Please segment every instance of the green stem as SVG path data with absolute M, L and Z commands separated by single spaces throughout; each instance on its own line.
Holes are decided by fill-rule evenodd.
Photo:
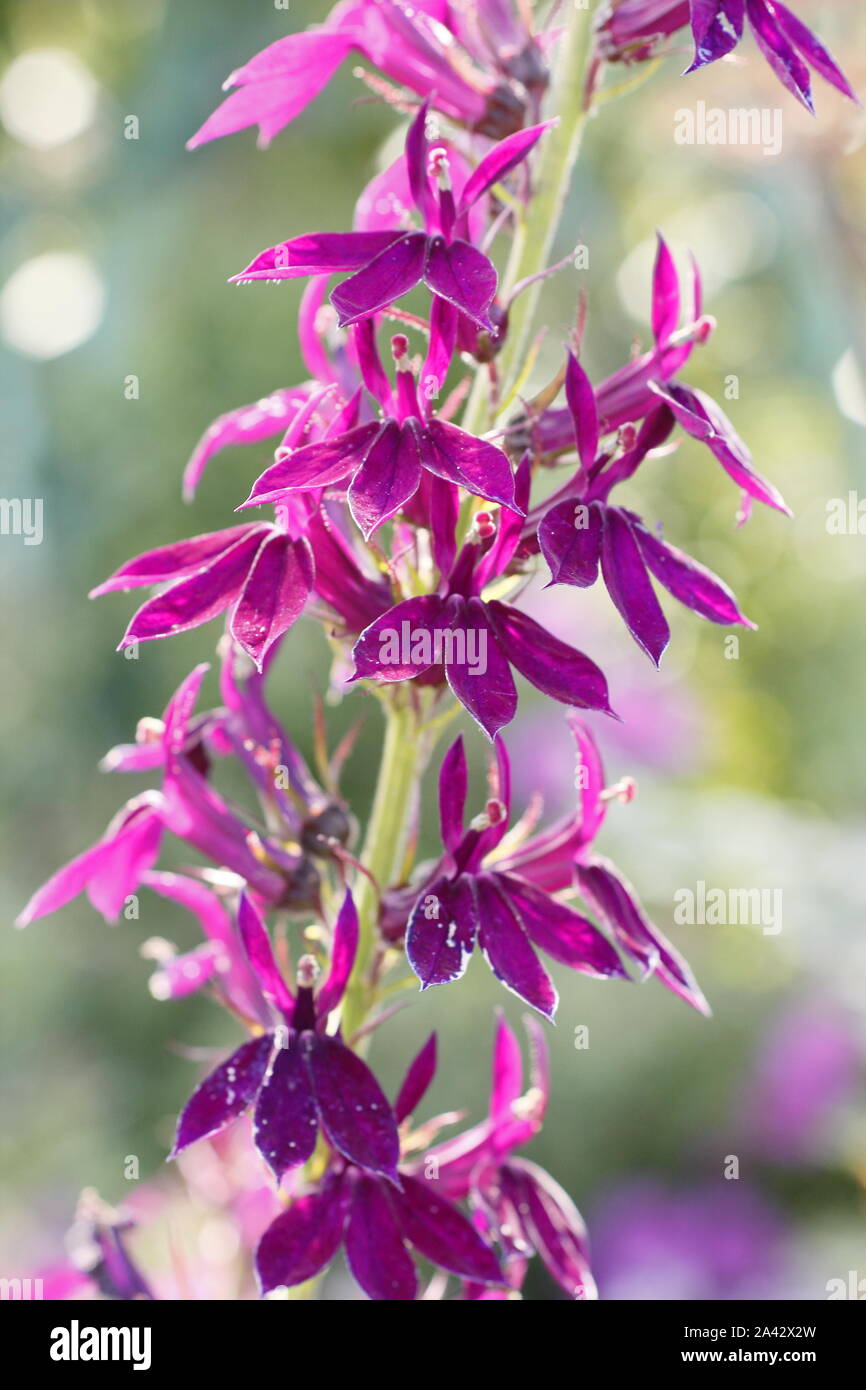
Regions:
M 360 861 L 382 890 L 399 880 L 403 867 L 412 821 L 413 802 L 429 749 L 429 741 L 422 727 L 422 715 L 410 687 L 400 685 L 387 692 L 385 735 L 374 800 Z M 363 876 L 359 881 L 356 894 L 360 933 L 357 957 L 344 1004 L 342 1029 L 348 1037 L 364 1022 L 373 1000 L 369 974 L 377 942 L 378 892 L 370 878 Z
M 499 292 L 505 301 L 515 285 L 547 268 L 565 204 L 587 116 L 584 104 L 584 78 L 591 51 L 594 7 L 580 8 L 575 4 L 559 44 L 549 107 L 559 116 L 559 123 L 544 136 L 535 173 L 535 185 L 532 198 L 515 231 L 510 256 Z M 538 282 L 520 293 L 511 306 L 507 338 L 497 359 L 503 397 L 512 388 L 529 350 L 541 286 Z M 490 426 L 487 375 L 483 369 L 479 371 L 462 420 L 462 427 L 475 434 Z

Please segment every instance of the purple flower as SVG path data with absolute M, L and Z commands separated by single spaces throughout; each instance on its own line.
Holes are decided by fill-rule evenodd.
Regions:
M 258 124 L 260 145 L 265 146 L 319 94 L 348 55 L 357 52 L 403 88 L 426 99 L 430 94 L 437 111 L 481 134 L 497 139 L 522 127 L 527 110 L 535 110 L 548 79 L 543 54 L 525 22 L 523 7 L 508 0 L 475 0 L 471 6 L 454 5 L 447 0 L 424 0 L 411 6 L 400 0 L 346 0 L 334 8 L 324 24 L 276 41 L 230 75 L 224 86 L 236 88 L 189 142 L 189 148 Z M 370 84 L 387 100 L 404 110 L 407 97 L 373 77 Z
M 444 147 L 432 147 L 426 131 L 430 104 L 425 102 L 408 130 L 405 155 L 406 171 L 414 205 L 423 222 L 423 230 L 406 230 L 405 225 L 389 230 L 319 233 L 298 237 L 263 251 L 233 281 L 294 279 L 323 274 L 352 272 L 330 295 L 342 327 L 359 322 L 386 308 L 423 282 L 435 297 L 495 337 L 497 330 L 488 314 L 497 286 L 497 274 L 489 258 L 467 240 L 469 213 L 482 197 L 524 160 L 551 122 L 518 132 L 492 148 L 469 177 L 457 202 L 451 183 L 448 153 Z
M 135 643 L 161 638 L 198 627 L 230 608 L 229 627 L 232 636 L 259 666 L 275 643 L 301 615 L 313 586 L 314 568 L 311 548 L 305 536 L 292 535 L 285 514 L 277 524 L 257 523 L 201 535 L 150 551 L 125 562 L 109 579 L 91 591 L 90 598 L 121 590 L 168 585 L 136 611 L 121 641 L 120 650 Z
M 418 1278 L 408 1246 L 442 1270 L 482 1285 L 502 1284 L 502 1272 L 491 1248 L 462 1213 L 435 1185 L 401 1168 L 396 1184 L 338 1161 L 315 1190 L 294 1200 L 266 1231 L 256 1251 L 256 1266 L 262 1292 L 306 1282 L 327 1267 L 343 1244 L 351 1273 L 364 1292 L 373 1300 L 411 1301 L 417 1298 Z M 401 1126 L 426 1092 L 435 1072 L 435 1034 L 411 1063 L 394 1107 L 394 1115 Z
M 352 475 L 347 498 L 353 516 L 366 540 L 383 523 L 398 513 L 419 488 L 424 473 L 515 510 L 514 480 L 509 459 L 499 448 L 440 419 L 430 418 L 419 400 L 408 354 L 408 339 L 399 334 L 391 340 L 397 371 L 397 399 L 394 403 L 371 338 L 366 347 L 379 369 L 374 379 L 387 414 L 381 422 L 371 422 L 286 453 L 258 479 L 245 506 L 273 503 L 280 505 L 297 493 L 331 487 Z
M 274 1022 L 269 1030 L 245 1043 L 199 1085 L 180 1116 L 172 1157 L 196 1141 L 219 1131 L 254 1105 L 254 1142 L 278 1179 L 311 1158 L 320 1128 L 333 1147 L 362 1169 L 397 1182 L 398 1135 L 392 1110 L 369 1068 L 339 1037 L 326 1031 L 329 1014 L 341 1003 L 357 952 L 358 920 L 351 894 L 347 892 L 334 929 L 329 975 L 316 992 L 313 988 L 316 966 L 311 956 L 299 961 L 297 991 L 293 996 L 278 969 L 265 925 L 246 894 L 241 896 L 237 923 L 252 968 L 271 1009 Z
M 525 1020 L 532 1053 L 530 1089 L 523 1095 L 523 1069 L 519 1044 L 504 1018 L 499 1016 L 494 1046 L 489 1116 L 478 1125 L 428 1151 L 424 1164 L 437 1173 L 437 1186 L 454 1200 L 468 1198 L 479 1229 L 502 1241 L 505 1272 L 513 1290 L 521 1287 L 529 1258 L 536 1253 L 554 1280 L 572 1300 L 594 1300 L 597 1296 L 590 1267 L 586 1228 L 573 1202 L 555 1180 L 534 1162 L 512 1156 L 514 1151 L 528 1144 L 541 1128 L 550 1092 L 547 1047 L 540 1027 L 531 1019 Z M 468 1285 L 466 1298 L 503 1298 L 509 1295 L 499 1291 L 483 1291 Z
M 521 876 L 499 867 L 510 814 L 509 765 L 504 746 L 497 740 L 497 768 L 484 814 L 465 828 L 465 808 L 468 786 L 466 761 L 462 737 L 453 744 L 442 763 L 439 782 L 440 823 L 445 855 L 423 884 L 409 916 L 406 937 L 406 956 L 423 989 L 462 977 L 477 942 L 497 978 L 527 1003 L 552 1020 L 558 1003 L 557 992 L 535 953 L 538 948 L 568 967 L 599 978 L 627 976 L 613 948 L 592 923 Z
M 465 545 L 437 592 L 404 600 L 378 618 L 363 631 L 353 650 L 355 676 L 385 683 L 418 678 L 429 684 L 447 680 L 452 692 L 491 738 L 515 717 L 518 693 L 510 670 L 512 666 L 546 695 L 569 705 L 611 713 L 606 680 L 598 666 L 582 653 L 560 641 L 523 612 L 498 600 L 482 600 L 482 592 L 491 580 L 507 571 L 520 543 L 521 519 L 514 512 L 502 513 L 498 529 L 485 512 L 476 518 L 475 536 Z M 525 459 L 516 478 L 516 503 L 522 512 L 528 499 L 529 465 Z
M 671 413 L 665 409 L 651 413 L 632 444 L 620 454 L 601 451 L 595 394 L 585 373 L 573 354 L 569 354 L 565 388 L 581 465 L 572 480 L 558 495 L 562 498 L 545 511 L 537 531 L 538 543 L 551 572 L 551 582 L 587 587 L 596 581 L 600 567 L 609 594 L 634 638 L 657 665 L 670 639 L 669 627 L 650 580 L 650 573 L 679 601 L 713 623 L 754 626 L 738 609 L 735 597 L 717 576 L 646 528 L 641 518 L 629 510 L 607 504 L 611 488 L 631 476 L 653 447 L 663 443 L 673 424 Z
M 554 454 L 573 448 L 576 430 L 581 460 L 588 458 L 600 435 L 643 421 L 643 432 L 626 446 L 623 456 L 611 459 L 610 453 L 591 462 L 597 472 L 604 466 L 607 489 L 631 476 L 648 452 L 666 440 L 673 420 L 693 437 L 705 443 L 717 461 L 747 496 L 789 514 L 787 506 L 776 488 L 756 472 L 748 450 L 716 402 L 701 391 L 689 387 L 675 379 L 697 343 L 705 342 L 715 323 L 702 313 L 702 290 L 698 268 L 694 264 L 690 316 L 680 329 L 682 295 L 675 264 L 665 241 L 659 236 L 653 276 L 651 323 L 655 346 L 607 378 L 592 392 L 585 382 L 572 380 L 572 397 L 567 408 L 544 411 L 531 436 L 541 453 Z
M 825 47 L 801 20 L 779 0 L 615 0 L 602 15 L 598 33 L 600 55 L 610 61 L 643 59 L 652 56 L 658 42 L 690 24 L 695 47 L 694 59 L 687 71 L 692 72 L 730 54 L 741 41 L 747 20 L 761 52 L 780 82 L 814 115 L 809 66 L 850 100 L 858 101 L 849 83 Z
M 196 628 L 229 609 L 229 633 L 260 669 L 273 647 L 303 613 L 315 583 L 315 567 L 308 532 L 319 503 L 318 495 L 293 496 L 276 509 L 276 522 L 248 524 L 198 536 L 150 551 L 129 561 L 90 593 L 90 598 L 138 587 L 166 586 L 135 613 L 120 644 L 120 650 L 139 641 L 153 640 Z M 192 495 L 211 456 L 230 444 L 256 441 L 282 432 L 281 450 L 289 450 L 303 441 L 350 429 L 357 422 L 360 398 L 357 390 L 340 409 L 333 404 L 333 384 L 323 389 L 283 392 L 218 418 L 205 434 L 184 471 L 184 490 Z
M 576 742 L 578 758 L 576 781 L 580 795 L 575 811 L 534 834 L 498 862 L 498 871 L 517 875 L 551 895 L 574 888 L 611 934 L 618 947 L 639 964 L 645 977 L 655 974 L 668 989 L 700 1012 L 709 1015 L 710 1009 L 687 963 L 653 923 L 648 918 L 633 887 L 610 861 L 594 852 L 594 843 L 603 825 L 611 799 L 630 800 L 636 788 L 628 778 L 613 787 L 606 787 L 603 764 L 593 737 L 578 716 L 570 712 L 565 716 Z
M 290 909 L 308 908 L 318 901 L 319 875 L 312 859 L 329 855 L 349 838 L 351 824 L 344 804 L 321 789 L 263 699 L 261 675 L 254 674 L 243 684 L 237 677 L 237 654 L 228 642 L 223 660 L 222 685 L 226 709 L 198 716 L 193 713 L 207 665 L 199 665 L 179 686 L 160 720 L 141 720 L 138 743 L 114 748 L 102 763 L 107 771 L 163 770 L 162 787 L 133 797 L 118 813 L 102 840 L 56 873 L 32 898 L 17 921 L 22 926 L 61 907 L 83 891 L 106 920 L 115 921 L 129 896 L 143 883 L 156 886 L 149 876 L 160 850 L 163 831 L 168 830 L 235 877 L 234 883 L 246 883 L 262 902 Z M 277 835 L 243 816 L 220 795 L 210 781 L 211 757 L 231 755 L 238 758 L 256 788 L 269 824 L 281 828 Z M 215 939 L 225 939 L 214 924 Z

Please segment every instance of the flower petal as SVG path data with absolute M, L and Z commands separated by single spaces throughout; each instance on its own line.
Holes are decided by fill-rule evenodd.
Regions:
M 314 571 L 312 552 L 306 539 L 294 541 L 282 533 L 274 533 L 260 548 L 232 614 L 230 625 L 231 634 L 252 659 L 260 671 L 269 650 L 302 614 L 313 587 Z
M 254 1116 L 253 1135 L 256 1148 L 268 1164 L 278 1183 L 286 1172 L 307 1162 L 315 1149 L 318 1129 L 318 1121 L 309 1078 L 297 1036 L 290 1033 L 287 1046 L 277 1046 L 258 1097 Z
M 489 621 L 485 605 L 476 597 L 460 602 L 460 617 L 453 620 L 451 647 L 446 656 L 445 669 L 449 685 L 456 696 L 491 739 L 515 717 L 518 699 L 509 663 L 499 645 L 496 632 Z
M 407 958 L 423 989 L 460 978 L 465 971 L 474 946 L 478 923 L 478 915 L 472 878 L 460 875 L 455 881 L 444 877 L 436 880 L 416 902 L 409 920 L 406 939 Z
M 457 848 L 463 836 L 465 808 L 468 791 L 468 771 L 463 738 L 461 734 L 450 747 L 441 764 L 438 783 L 439 797 L 440 831 L 445 848 L 452 852 Z
M 94 598 L 115 591 L 126 591 L 135 587 L 153 586 L 182 578 L 196 573 L 227 552 L 253 531 L 261 529 L 259 524 L 245 524 L 212 533 L 203 534 L 143 553 L 127 562 L 103 583 L 92 590 L 88 596 Z
M 318 1017 L 323 1018 L 339 1004 L 343 997 L 356 958 L 359 935 L 358 915 L 351 891 L 347 888 L 335 925 L 331 950 L 329 974 L 316 994 L 316 1012 Z
M 415 433 L 420 463 L 433 474 L 449 482 L 460 485 L 476 495 L 516 511 L 515 486 L 511 465 L 506 455 L 494 445 L 442 420 L 434 419 L 422 426 L 413 419 L 406 423 Z
M 389 306 L 418 284 L 424 273 L 427 245 L 427 239 L 423 232 L 410 232 L 399 237 L 332 292 L 331 301 L 338 312 L 340 326 L 344 327 Z
M 493 1252 L 481 1238 L 469 1221 L 452 1203 L 440 1195 L 432 1184 L 403 1174 L 401 1190 L 389 1192 L 388 1197 L 396 1213 L 404 1235 L 419 1253 L 439 1267 L 462 1277 L 485 1283 L 504 1283 L 498 1262 Z
M 498 274 L 489 258 L 467 242 L 458 239 L 447 244 L 441 236 L 430 239 L 423 271 L 423 279 L 429 289 L 453 305 L 494 338 L 498 336 L 496 327 L 487 315 L 496 292 Z
M 433 1032 L 409 1065 L 393 1109 L 398 1124 L 411 1115 L 423 1098 L 432 1082 L 435 1075 L 437 1063 L 437 1036 Z
M 254 558 L 270 531 L 269 527 L 254 527 L 229 550 L 200 570 L 158 594 L 139 608 L 130 622 L 120 644 L 121 649 L 137 641 L 147 641 L 167 637 L 202 625 L 227 608 L 240 594 Z
M 661 235 L 657 233 L 657 251 L 653 274 L 651 319 L 653 335 L 657 344 L 665 344 L 678 326 L 680 311 L 679 278 L 673 258 L 667 245 Z
M 557 992 L 537 956 L 524 930 L 511 907 L 491 877 L 479 876 L 477 884 L 479 927 L 478 941 L 494 974 L 508 988 L 550 1020 L 554 1017 L 558 1002 Z
M 224 448 L 255 443 L 277 435 L 283 435 L 289 426 L 303 409 L 309 394 L 305 387 L 276 391 L 254 403 L 237 408 L 218 417 L 205 431 L 189 459 L 183 474 L 183 494 L 185 500 L 191 500 L 210 460 Z
M 39 888 L 16 919 L 16 926 L 23 927 L 63 906 L 84 891 L 94 908 L 109 922 L 116 921 L 128 896 L 135 891 L 159 856 L 163 826 L 155 808 L 144 798 L 135 798 L 113 823 L 102 840 L 79 855 L 59 870 Z
M 393 420 L 388 420 L 373 442 L 353 479 L 348 495 L 349 506 L 357 524 L 366 541 L 382 523 L 394 516 L 417 490 L 421 479 L 421 467 L 417 441 L 412 431 L 401 427 Z
M 340 481 L 363 462 L 371 446 L 379 436 L 382 426 L 373 421 L 342 434 L 307 445 L 292 451 L 272 465 L 256 480 L 244 507 L 276 501 L 286 492 L 329 486 Z
M 599 423 L 594 390 L 589 378 L 573 352 L 569 351 L 565 379 L 566 398 L 573 423 L 575 436 L 580 462 L 585 470 L 591 468 L 598 452 L 599 434 Z
M 342 34 L 336 29 L 320 27 L 304 33 L 290 35 L 269 46 L 233 75 L 231 81 L 245 83 L 223 102 L 189 141 L 186 148 L 190 149 L 255 124 L 259 126 L 259 145 L 265 145 L 319 94 L 351 49 L 353 42 L 351 31 Z
M 597 579 L 602 537 L 602 512 L 597 503 L 587 504 L 572 498 L 559 502 L 546 513 L 538 528 L 537 536 L 541 551 L 551 571 L 551 583 L 562 583 L 585 587 L 591 586 Z
M 816 36 L 800 19 L 778 0 L 774 0 L 773 13 L 780 28 L 800 51 L 810 65 L 829 83 L 859 105 L 858 99 L 852 88 L 826 48 L 821 43 Z
M 362 1168 L 397 1182 L 399 1143 L 393 1112 L 377 1081 L 364 1061 L 337 1038 L 322 1034 L 303 1033 L 301 1042 L 319 1116 L 333 1145 L 348 1159 Z
M 526 614 L 497 601 L 492 601 L 485 606 L 501 644 L 511 663 L 536 687 L 556 700 L 581 708 L 596 709 L 612 715 L 606 680 L 600 668 L 585 655 L 554 637 Z
M 207 1077 L 193 1093 L 180 1116 L 171 1157 L 175 1156 L 193 1143 L 218 1131 L 245 1111 L 255 1099 L 264 1078 L 273 1046 L 273 1035 L 266 1033 L 245 1043 Z
M 497 183 L 526 158 L 530 151 L 545 132 L 556 124 L 557 120 L 551 120 L 532 127 L 528 127 L 514 133 L 494 146 L 479 163 L 467 181 L 460 200 L 458 215 L 466 211 Z
M 725 56 L 733 50 L 743 36 L 745 9 L 744 0 L 690 0 L 691 25 L 695 46 L 694 60 L 687 72 L 691 72 Z
M 665 542 L 647 529 L 635 518 L 630 517 L 633 533 L 646 565 L 659 582 L 679 601 L 709 621 L 720 624 L 739 624 L 751 628 L 755 626 L 741 613 L 734 595 L 721 579 L 688 555 Z
M 350 1270 L 363 1291 L 373 1300 L 413 1301 L 417 1293 L 417 1276 L 413 1260 L 409 1254 L 392 1207 L 380 1183 L 370 1178 L 361 1177 L 354 1186 L 345 1235 L 345 1251 Z
M 450 630 L 452 623 L 444 602 L 438 595 L 430 594 L 407 600 L 390 609 L 364 629 L 354 647 L 355 677 L 389 682 L 400 681 L 424 673 L 434 664 L 436 636 Z
M 709 1015 L 709 1007 L 687 963 L 646 915 L 632 886 L 608 860 L 595 856 L 590 862 L 576 865 L 576 879 L 581 894 L 614 935 L 621 948 L 639 962 L 647 973 L 655 973 L 671 991 L 700 1012 Z
M 599 930 L 587 919 L 528 882 L 498 873 L 497 881 L 505 892 L 525 931 L 534 944 L 552 958 L 573 969 L 600 978 L 616 977 L 628 978 L 616 952 Z
M 256 280 L 292 279 L 317 274 L 356 271 L 386 251 L 404 236 L 400 231 L 320 233 L 301 236 L 265 249 L 240 273 L 231 278 L 233 283 L 244 283 Z
M 719 406 L 702 392 L 685 386 L 681 383 L 670 383 L 665 389 L 654 383 L 649 383 L 651 390 L 668 404 L 677 421 L 687 433 L 704 442 L 725 470 L 746 493 L 769 506 L 789 514 L 789 510 L 778 490 L 756 472 L 748 450 Z
M 245 891 L 240 896 L 237 916 L 239 932 L 253 972 L 265 998 L 286 1018 L 290 1020 L 294 1007 L 294 999 L 279 970 L 265 923 Z
M 787 90 L 792 93 L 813 115 L 814 110 L 809 69 L 779 26 L 774 14 L 762 0 L 746 0 L 746 12 L 756 41 L 766 61 Z
M 609 595 L 635 640 L 657 667 L 670 639 L 670 629 L 647 574 L 644 561 L 626 516 L 615 508 L 605 508 L 601 560 L 603 576 Z
M 255 1259 L 257 1275 L 263 1295 L 281 1287 L 292 1287 L 314 1277 L 331 1262 L 340 1246 L 346 1219 L 349 1193 L 342 1177 L 330 1178 L 318 1192 L 299 1198 L 270 1225 L 259 1242 Z
M 503 1186 L 512 1203 L 519 1211 L 526 1232 L 550 1274 L 573 1300 L 595 1300 L 598 1296 L 590 1269 L 586 1229 L 580 1214 L 567 1194 L 542 1168 L 526 1160 L 510 1161 L 502 1173 Z

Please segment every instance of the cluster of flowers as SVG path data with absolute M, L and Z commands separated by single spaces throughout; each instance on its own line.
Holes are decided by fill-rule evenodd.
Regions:
M 726 584 L 610 497 L 649 458 L 663 457 L 676 428 L 703 442 L 745 498 L 786 510 L 716 403 L 680 379 L 688 358 L 714 327 L 703 311 L 697 267 L 685 287 L 661 238 L 652 282 L 652 347 L 596 386 L 581 365 L 576 334 L 551 390 L 486 435 L 456 423 L 468 384 L 453 377 L 461 362 L 488 376 L 493 399 L 512 299 L 501 295 L 490 249 L 534 194 L 530 163 L 555 121 L 538 121 L 555 33 L 534 34 L 511 1 L 345 0 L 322 27 L 278 42 L 233 75 L 234 91 L 191 143 L 256 124 L 267 140 L 311 101 L 350 50 L 381 70 L 367 80 L 399 109 L 412 112 L 403 154 L 363 190 L 349 233 L 311 232 L 260 252 L 236 281 L 307 279 L 297 332 L 310 379 L 220 417 L 207 431 L 186 468 L 184 490 L 192 497 L 212 456 L 229 445 L 277 440 L 274 459 L 237 510 L 271 508 L 273 515 L 168 545 L 131 559 L 94 592 L 156 588 L 130 622 L 121 646 L 165 637 L 222 617 L 219 709 L 196 712 L 205 666 L 183 680 L 161 718 L 142 720 L 134 743 L 111 750 L 104 765 L 114 772 L 161 772 L 161 786 L 129 799 L 102 838 L 40 888 L 20 918 L 22 925 L 84 893 L 109 921 L 142 886 L 190 910 L 205 938 L 191 953 L 159 947 L 153 994 L 172 999 L 205 987 L 247 1028 L 248 1039 L 200 1085 L 179 1117 L 175 1155 L 251 1111 L 254 1142 L 289 1204 L 263 1234 L 255 1260 L 262 1292 L 312 1280 L 344 1245 L 354 1278 L 372 1299 L 415 1299 L 419 1282 L 408 1247 L 460 1282 L 462 1298 L 512 1297 L 536 1251 L 569 1297 L 592 1297 L 583 1223 L 567 1196 L 536 1165 L 510 1156 L 539 1130 L 548 1094 L 543 1042 L 533 1022 L 533 1086 L 523 1095 L 519 1045 L 505 1022 L 498 1024 L 490 1117 L 461 1137 L 429 1146 L 446 1118 L 410 1126 L 436 1067 L 432 1038 L 412 1063 L 392 1106 L 361 1053 L 381 1011 L 345 1036 L 342 1011 L 362 961 L 356 900 L 365 871 L 351 852 L 356 823 L 338 788 L 345 743 L 315 777 L 267 702 L 266 671 L 301 614 L 321 618 L 339 653 L 338 679 L 403 687 L 420 720 L 440 720 L 456 697 L 494 745 L 489 790 L 481 813 L 465 821 L 470 782 L 461 738 L 445 753 L 440 772 L 441 858 L 375 887 L 377 948 L 367 987 L 404 954 L 422 988 L 456 981 L 477 944 L 498 979 L 546 1019 L 553 1019 L 558 996 L 537 952 L 586 975 L 627 978 L 622 956 L 702 1012 L 707 1005 L 687 965 L 648 918 L 629 882 L 594 847 L 610 801 L 631 797 L 631 783 L 608 787 L 595 741 L 577 711 L 612 712 L 605 675 L 590 658 L 553 635 L 511 601 L 543 558 L 553 585 L 604 584 L 633 638 L 657 664 L 670 635 L 653 583 L 712 623 L 749 625 Z M 580 772 L 575 810 L 541 829 L 536 805 L 510 826 L 509 760 L 500 732 L 516 715 L 515 671 L 567 709 Z M 803 45 L 803 29 L 778 3 L 643 5 L 625 0 L 596 31 L 604 58 L 641 56 L 691 15 L 702 63 L 725 52 L 747 14 L 778 71 L 783 33 Z M 259 804 L 247 812 L 217 790 L 216 769 L 228 758 L 243 767 Z M 183 874 L 155 868 L 167 833 L 199 852 L 211 867 Z M 292 968 L 285 935 L 275 943 L 267 922 L 301 918 L 309 947 Z M 539 472 L 557 466 L 567 477 L 552 497 L 532 500 Z M 393 372 L 381 356 L 382 327 L 390 323 Z M 836 72 L 813 44 L 808 56 L 826 77 Z M 420 313 L 402 302 L 419 288 Z

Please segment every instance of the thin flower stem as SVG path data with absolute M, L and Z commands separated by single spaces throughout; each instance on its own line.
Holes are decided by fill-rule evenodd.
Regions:
M 547 267 L 566 201 L 588 111 L 584 104 L 584 78 L 590 56 L 593 28 L 593 4 L 583 8 L 573 2 L 559 45 L 549 107 L 559 116 L 559 124 L 548 132 L 541 146 L 533 196 L 515 230 L 510 257 L 499 293 L 504 302 L 519 282 L 532 279 Z M 507 339 L 497 360 L 503 398 L 507 397 L 531 343 L 534 322 L 542 282 L 536 279 L 518 296 L 511 307 Z M 479 371 L 462 420 L 463 428 L 478 434 L 491 425 L 486 370 Z

